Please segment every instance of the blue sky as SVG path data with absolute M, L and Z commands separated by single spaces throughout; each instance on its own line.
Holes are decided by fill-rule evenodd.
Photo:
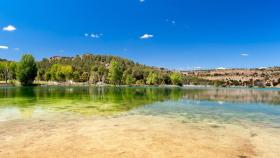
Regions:
M 280 2 L 276 0 L 154 0 L 60 0 L 12 0 L 10 1 L 2 1 L 0 7 L 0 58 L 6 58 L 12 60 L 19 60 L 21 55 L 25 53 L 32 53 L 38 60 L 56 55 L 71 56 L 88 52 L 100 54 L 110 54 L 128 58 L 147 65 L 160 66 L 175 69 L 215 68 L 219 67 L 232 68 L 239 68 L 280 66 Z

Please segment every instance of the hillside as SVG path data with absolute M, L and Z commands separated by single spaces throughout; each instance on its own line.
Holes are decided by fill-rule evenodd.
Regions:
M 114 56 L 106 55 L 102 55 L 85 54 L 81 55 L 78 55 L 74 57 L 69 57 L 55 56 L 50 58 L 46 58 L 41 61 L 37 62 L 38 69 L 38 73 L 37 80 L 46 81 L 57 81 L 64 82 L 62 81 L 72 80 L 75 82 L 88 82 L 93 84 L 102 83 L 109 83 L 113 76 L 118 81 L 114 84 L 126 84 L 128 85 L 133 84 L 141 85 L 145 84 L 152 85 L 167 84 L 171 84 L 172 80 L 171 76 L 172 72 L 166 69 L 148 66 L 143 65 L 132 61 L 127 59 Z M 110 69 L 112 66 L 112 64 L 115 64 L 116 71 L 116 76 L 112 75 L 110 77 Z
M 272 67 L 272 68 L 250 69 L 237 69 L 207 70 L 187 71 L 183 71 L 182 73 L 188 76 L 192 76 L 207 80 L 212 81 L 219 85 L 226 86 L 247 86 L 252 87 L 250 86 L 265 87 L 273 87 L 280 86 L 280 68 L 278 67 Z

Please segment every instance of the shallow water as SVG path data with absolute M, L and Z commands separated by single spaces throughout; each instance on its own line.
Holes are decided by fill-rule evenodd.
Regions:
M 240 157 L 271 158 L 280 158 L 280 91 L 275 89 L 215 88 L 175 88 L 141 87 L 68 87 L 44 86 L 46 87 L 0 87 L 0 157 L 44 157 L 48 158 L 57 157 L 102 157 L 106 158 L 119 157 L 159 157 L 163 158 L 182 157 L 236 158 Z
M 259 126 L 264 126 L 280 128 L 280 89 L 257 89 L 235 88 L 178 88 L 138 87 L 61 87 L 50 86 L 46 87 L 0 87 L 0 121 L 4 121 L 22 119 L 67 117 L 76 116 L 80 117 L 101 116 L 130 115 L 140 114 L 141 115 L 154 115 L 175 118 L 187 122 L 197 122 L 201 121 L 208 122 L 231 123 L 242 124 L 249 122 Z

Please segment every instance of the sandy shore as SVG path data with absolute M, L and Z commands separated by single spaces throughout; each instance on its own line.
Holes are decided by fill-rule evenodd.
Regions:
M 97 157 L 108 158 L 113 158 L 117 157 L 124 158 L 144 158 L 178 158 L 182 157 L 191 158 L 249 158 L 253 157 L 274 158 L 280 158 L 280 129 L 262 129 L 255 127 L 243 127 L 235 125 L 224 125 L 201 123 L 186 123 L 173 119 L 149 116 L 139 116 L 125 116 L 114 118 L 88 118 L 86 119 L 76 118 L 64 120 L 20 120 L 0 122 L 0 158 L 35 158 L 39 157 L 48 158 L 77 158 Z

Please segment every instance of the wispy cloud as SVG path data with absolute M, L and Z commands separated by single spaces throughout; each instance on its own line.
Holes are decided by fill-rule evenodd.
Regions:
M 15 51 L 19 51 L 21 49 L 19 48 L 14 48 Z
M 138 0 L 142 3 L 146 1 L 144 0 Z
M 103 37 L 103 34 L 101 33 L 85 33 L 84 36 L 86 37 L 97 38 L 101 38 L 102 35 Z
M 3 31 L 6 31 L 11 32 L 16 30 L 16 27 L 12 25 L 7 25 L 9 26 L 3 27 Z
M 242 53 L 239 55 L 244 56 L 248 56 L 250 55 L 246 53 Z
M 154 35 L 150 34 L 145 34 L 141 36 L 140 39 L 149 39 L 154 37 Z
M 176 21 L 174 20 L 166 19 L 166 22 L 171 24 L 176 25 Z
M 3 49 L 6 50 L 10 48 L 8 46 L 0 45 L 0 49 Z

